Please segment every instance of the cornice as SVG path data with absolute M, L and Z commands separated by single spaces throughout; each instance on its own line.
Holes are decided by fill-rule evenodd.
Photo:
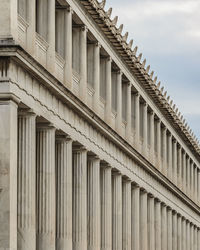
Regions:
M 99 2 L 96 0 L 80 0 L 80 1 L 91 16 L 111 43 L 128 66 L 133 74 L 138 80 L 142 85 L 146 91 L 151 97 L 156 104 L 168 119 L 177 132 L 178 132 L 191 150 L 199 159 L 200 155 L 200 145 L 198 140 L 188 125 L 182 114 L 181 114 L 176 106 L 167 94 L 167 91 L 164 91 L 164 87 L 161 87 L 161 83 L 157 81 L 157 76 L 154 77 L 154 71 L 150 71 L 150 65 L 146 66 L 146 59 L 141 61 L 142 57 L 142 53 L 136 55 L 138 48 L 137 46 L 132 49 L 133 41 L 127 42 L 128 36 L 128 31 L 122 36 L 123 24 L 117 27 L 118 16 L 111 20 L 112 7 L 106 11 L 104 10 L 106 1 Z

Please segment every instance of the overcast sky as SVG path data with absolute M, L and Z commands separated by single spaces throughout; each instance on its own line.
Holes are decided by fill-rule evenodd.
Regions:
M 199 139 L 200 139 L 200 0 L 107 0 L 106 9 L 113 7 L 112 17 L 119 15 L 118 25 L 124 23 L 124 28 L 123 32 L 129 31 L 129 36 L 128 40 L 133 39 L 134 45 L 139 47 L 138 53 L 143 53 L 143 58 L 147 58 L 147 64 L 151 64 L 151 69 L 155 72 L 162 84 L 174 101 Z

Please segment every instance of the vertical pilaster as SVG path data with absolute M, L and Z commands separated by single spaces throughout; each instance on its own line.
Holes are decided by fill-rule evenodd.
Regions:
M 93 105 L 94 109 L 97 114 L 99 113 L 99 104 L 100 88 L 100 49 L 101 45 L 97 42 L 94 46 L 94 88 Z
M 120 173 L 116 172 L 114 172 L 112 178 L 112 226 L 113 224 L 112 233 L 113 231 L 112 238 L 112 249 L 115 250 L 122 250 L 122 177 Z
M 139 145 L 140 131 L 140 95 L 141 94 L 137 93 L 135 95 L 135 138 L 136 148 L 139 149 Z
M 56 226 L 56 250 L 63 250 L 67 248 L 68 250 L 72 250 L 72 141 L 69 137 L 63 136 L 57 136 L 56 139 Z
M 173 248 L 171 249 L 176 250 L 177 250 L 177 214 L 175 210 L 173 210 L 172 213 L 172 246 Z
M 145 156 L 147 152 L 147 105 L 148 107 L 147 103 L 144 103 L 143 106 L 143 152 Z
M 186 160 L 187 172 L 187 188 L 186 186 L 187 191 L 187 195 L 190 196 L 190 184 L 191 180 L 190 171 L 191 173 L 190 168 L 190 160 L 189 155 Z
M 186 192 L 186 155 L 184 151 L 183 150 L 182 161 L 182 188 L 183 192 Z
M 36 216 L 35 209 L 36 205 L 35 201 L 36 195 L 36 177 L 35 173 L 36 167 L 35 157 L 36 155 L 35 150 L 36 130 L 35 121 L 36 115 L 30 112 L 24 112 L 20 111 L 18 118 L 18 193 L 17 197 L 18 211 L 18 238 L 17 240 L 18 250 L 36 250 L 36 223 L 35 225 Z
M 156 199 L 155 202 L 155 248 L 156 250 L 160 250 L 161 248 L 161 204 L 160 200 Z
M 161 159 L 160 161 L 161 157 L 161 122 L 159 118 L 158 118 L 156 126 L 157 126 L 157 136 L 156 138 L 157 142 L 156 140 L 157 150 L 157 167 L 161 172 Z
M 122 72 L 120 69 L 117 73 L 117 84 L 116 82 L 117 86 L 117 108 L 116 125 L 116 129 L 119 134 L 121 134 L 122 120 Z
M 32 56 L 35 56 L 35 41 L 36 23 L 36 0 L 28 0 L 27 7 L 27 13 L 28 21 L 29 25 L 27 29 L 27 49 Z
M 70 88 L 68 89 L 72 89 L 72 17 L 73 11 L 70 6 L 69 8 L 65 10 L 65 40 L 64 38 L 65 44 L 65 50 L 64 48 L 65 54 L 65 84 Z
M 182 188 L 182 150 L 180 144 L 178 147 L 178 154 L 177 169 L 177 175 L 178 181 L 177 179 L 178 183 L 178 187 L 181 188 Z
M 122 193 L 122 215 L 123 226 L 122 231 L 122 249 L 125 250 L 131 250 L 131 236 L 132 238 L 131 231 L 131 181 L 127 179 L 125 179 L 123 180 Z
M 149 194 L 148 199 L 148 244 L 149 248 L 147 249 L 151 250 L 155 250 L 155 203 L 154 196 L 151 194 Z
M 36 155 L 37 165 L 37 217 L 37 250 L 55 250 L 56 241 L 55 243 L 56 219 L 55 221 L 56 214 L 55 191 L 55 128 L 44 124 L 37 124 L 37 136 L 36 147 L 37 151 Z
M 146 190 L 141 190 L 140 195 L 140 227 L 140 249 L 147 250 L 148 248 L 148 240 L 147 217 L 147 194 Z
M 151 157 L 152 163 L 154 163 L 154 149 L 155 145 L 154 138 L 155 138 L 154 131 L 155 131 L 154 126 L 154 118 L 155 114 L 152 110 L 150 113 L 150 131 L 149 129 L 150 133 L 149 137 L 150 139 L 150 146 L 151 146 L 150 150 L 151 154 L 150 153 Z
M 167 139 L 167 129 L 165 126 L 162 131 L 162 140 L 163 138 L 162 144 L 162 148 L 163 152 L 162 153 L 163 157 L 162 166 L 162 171 L 164 175 L 167 175 L 167 163 L 166 165 L 167 161 L 167 143 L 166 145 Z
M 162 245 L 161 249 L 165 249 L 167 245 L 167 211 L 166 204 L 162 203 L 161 204 L 161 247 Z
M 106 165 L 107 166 L 101 166 L 101 186 L 100 184 L 101 190 L 101 250 L 111 250 L 112 248 L 112 192 L 111 173 L 111 167 Z
M 88 187 L 87 191 L 88 195 L 88 214 L 87 218 L 88 232 L 88 245 L 87 249 L 90 250 L 100 250 L 100 159 L 94 156 L 90 156 L 88 160 Z
M 73 169 L 73 221 L 72 227 L 73 229 L 73 233 L 72 237 L 73 245 L 73 250 L 87 250 L 87 152 L 85 148 L 74 147 L 73 150 L 73 156 L 72 160 L 73 164 L 72 163 Z
M 172 237 L 172 211 L 170 207 L 167 207 L 167 246 L 168 246 L 167 250 L 172 250 L 173 248 L 172 249 L 173 244 Z
M 198 180 L 197 167 L 198 166 L 194 165 L 194 201 L 197 202 L 197 192 L 198 186 L 197 183 L 198 185 Z
M 140 250 L 140 214 L 140 189 L 138 185 L 134 185 L 132 188 L 132 200 L 131 198 L 132 206 L 132 217 L 131 222 L 132 238 L 131 236 L 132 244 L 132 249 L 136 250 Z
M 2 249 L 10 249 L 17 250 L 17 110 L 18 106 L 16 100 L 9 100 L 9 98 L 5 100 L 0 99 L 0 118 L 1 116 L 0 129 L 1 133 L 0 134 L 0 181 L 1 185 L 0 192 L 1 196 L 0 203 L 1 210 L 0 211 L 0 240 Z M 8 7 L 6 2 L 11 2 L 9 1 L 1 1 L 0 6 L 0 12 L 4 10 L 6 5 Z M 0 21 L 4 14 L 1 14 Z M 2 6 L 4 2 L 5 6 Z
M 173 177 L 173 181 L 176 186 L 177 184 L 177 143 L 175 139 L 174 138 L 172 146 L 173 150 L 173 175 L 172 175 Z
M 80 56 L 79 60 L 80 64 L 80 75 L 81 79 L 80 80 L 80 86 L 79 93 L 81 100 L 85 103 L 87 103 L 87 32 L 88 30 L 86 26 L 84 24 L 80 29 Z
M 172 173 L 173 175 L 172 166 L 172 136 L 170 132 L 168 135 L 168 173 L 167 171 L 168 175 L 168 177 L 171 181 L 172 179 Z
M 111 95 L 112 97 L 111 92 L 111 65 L 112 61 L 111 57 L 108 57 L 106 61 L 106 99 L 105 116 L 105 120 L 109 125 L 111 121 L 110 122 L 111 112 Z
M 192 193 L 190 193 L 192 200 L 194 197 L 194 164 L 192 161 L 190 164 L 190 175 L 191 179 L 190 186 L 190 192 Z
M 126 113 L 126 119 L 127 123 L 126 128 L 126 137 L 127 141 L 131 142 L 130 141 L 131 137 L 131 84 L 130 82 L 126 84 L 128 85 L 126 89 L 127 89 L 127 97 L 126 101 L 127 103 L 126 108 L 127 106 Z
M 51 73 L 54 72 L 55 68 L 55 0 L 48 0 L 47 9 L 48 9 L 48 13 L 47 20 L 48 18 L 47 31 L 47 41 L 49 45 L 48 47 L 47 54 L 47 68 Z M 44 25 L 44 23 L 41 24 Z M 43 13 L 42 14 L 43 16 Z

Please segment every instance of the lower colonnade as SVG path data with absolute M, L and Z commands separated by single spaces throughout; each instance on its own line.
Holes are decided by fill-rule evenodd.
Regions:
M 165 250 L 198 250 L 200 246 L 200 228 L 184 216 L 168 205 L 128 176 L 123 175 L 116 167 L 109 164 L 78 141 L 73 141 L 71 137 L 57 129 L 52 123 L 43 120 L 30 110 L 18 110 L 18 192 L 17 196 L 18 202 L 18 249 L 59 250 L 65 249 L 72 250 Z

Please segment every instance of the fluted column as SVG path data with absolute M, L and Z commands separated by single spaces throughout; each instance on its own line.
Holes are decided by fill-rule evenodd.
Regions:
M 97 114 L 99 114 L 99 105 L 100 89 L 100 50 L 101 44 L 100 46 L 99 42 L 96 42 L 94 46 L 94 88 L 93 105 L 94 109 Z
M 198 241 L 197 234 L 197 228 L 198 227 L 194 226 L 194 250 L 198 250 L 198 246 L 197 243 L 198 245 L 197 239 Z
M 89 156 L 88 163 L 88 190 L 87 188 L 88 196 L 88 214 L 87 218 L 88 230 L 88 245 L 87 249 L 90 250 L 100 250 L 100 159 L 94 156 L 90 157 Z
M 194 226 L 191 222 L 190 225 L 190 250 L 194 250 Z
M 105 116 L 105 120 L 109 125 L 111 121 L 111 119 L 110 121 L 111 113 L 111 65 L 112 61 L 111 57 L 108 57 L 106 60 L 106 85 L 105 83 L 106 89 L 106 99 Z
M 187 190 L 187 194 L 190 198 L 190 184 L 191 180 L 190 173 L 190 159 L 188 156 L 186 160 L 186 164 L 187 168 L 186 166 L 187 170 L 187 185 L 186 190 L 187 188 L 186 192 Z
M 150 150 L 151 154 L 150 152 L 152 163 L 154 163 L 154 150 L 155 146 L 154 137 L 155 139 L 154 130 L 155 132 L 154 127 L 154 118 L 155 114 L 152 110 L 150 113 L 150 128 L 149 132 L 150 130 L 150 136 L 149 134 L 150 140 L 150 146 L 151 146 Z
M 161 159 L 160 161 L 161 157 L 161 122 L 159 118 L 158 119 L 156 124 L 157 128 L 157 135 L 156 139 L 157 141 L 156 140 L 157 150 L 157 167 L 161 172 Z
M 132 200 L 131 198 L 132 206 L 131 210 L 132 212 L 131 226 L 132 236 L 131 238 L 132 242 L 132 249 L 136 250 L 140 250 L 141 249 L 140 246 L 140 187 L 137 185 L 133 185 L 132 190 Z
M 173 250 L 177 250 L 177 214 L 175 210 L 173 210 L 172 213 L 172 248 Z
M 18 197 L 17 195 L 18 201 L 18 238 L 18 250 L 36 250 L 36 223 L 35 225 L 36 216 L 35 209 L 36 205 L 35 201 L 36 195 L 36 164 L 35 159 L 36 153 L 35 149 L 36 131 L 35 121 L 36 115 L 30 112 L 24 112 L 20 111 L 18 118 Z
M 126 108 L 127 106 L 126 111 L 126 119 L 127 123 L 126 128 L 126 138 L 130 143 L 131 139 L 131 84 L 129 81 L 127 88 L 126 87 L 127 91 L 127 97 L 126 101 L 127 103 Z
M 178 183 L 178 187 L 181 188 L 182 188 L 182 150 L 179 144 L 178 149 L 178 154 L 177 169 L 177 175 L 178 181 L 177 179 Z
M 183 192 L 186 192 L 186 155 L 184 151 L 183 150 L 182 165 L 182 188 Z
M 37 155 L 36 160 L 37 158 L 37 223 L 37 250 L 55 250 L 55 244 L 56 246 L 55 238 L 56 222 L 55 217 L 56 213 L 55 192 L 55 128 L 44 124 L 39 124 L 37 127 L 37 139 L 36 143 Z
M 101 179 L 101 186 L 100 184 L 101 190 L 101 250 L 111 250 L 112 248 L 112 193 L 111 174 L 111 167 L 107 165 L 101 167 L 101 176 L 100 181 Z
M 63 250 L 67 248 L 68 250 L 72 250 L 72 141 L 69 137 L 65 136 L 57 136 L 56 139 L 56 197 L 56 226 L 56 250 Z
M 65 10 L 65 40 L 64 38 L 65 44 L 65 50 L 64 48 L 65 54 L 65 84 L 70 88 L 68 89 L 72 89 L 72 18 L 73 10 L 69 6 L 67 10 Z
M 179 213 L 177 216 L 177 250 L 182 250 L 182 222 L 181 224 L 182 220 L 181 216 Z
M 79 95 L 81 99 L 84 103 L 87 103 L 87 31 L 88 31 L 86 26 L 84 25 L 83 25 L 80 30 L 80 59 L 79 57 L 80 63 L 80 78 L 81 76 L 80 82 Z
M 169 133 L 168 138 L 168 169 L 167 174 L 168 172 L 168 177 L 171 181 L 172 179 L 173 174 L 172 163 L 172 137 L 171 133 Z
M 161 204 L 161 247 L 162 245 L 161 249 L 166 249 L 167 243 L 167 213 L 166 204 L 162 203 Z
M 190 249 L 190 223 L 188 220 L 186 223 L 186 236 L 187 234 L 186 243 L 186 249 Z
M 197 167 L 195 164 L 194 169 L 194 199 L 195 203 L 197 200 L 197 196 L 198 182 L 198 178 Z
M 184 217 L 182 219 L 182 250 L 187 250 L 186 246 L 187 242 L 186 241 L 186 221 Z
M 146 156 L 147 150 L 147 107 L 148 107 L 147 103 L 144 103 L 143 106 L 143 152 Z
M 156 250 L 160 250 L 161 248 L 161 204 L 160 200 L 156 199 L 155 200 L 155 248 Z
M 123 203 L 122 212 L 123 223 L 122 234 L 122 249 L 125 250 L 131 250 L 131 236 L 132 238 L 131 231 L 131 181 L 127 179 L 125 179 L 123 180 L 122 193 L 122 205 Z
M 154 196 L 151 194 L 149 194 L 148 199 L 148 246 L 149 246 L 148 250 L 155 250 L 155 203 Z
M 168 246 L 167 250 L 172 250 L 173 248 L 172 249 L 173 244 L 172 239 L 172 211 L 170 207 L 167 207 L 167 246 Z
M 190 193 L 191 191 L 190 195 L 193 200 L 194 196 L 194 164 L 192 161 L 190 164 Z
M 117 108 L 116 125 L 116 129 L 119 134 L 121 134 L 122 120 L 122 72 L 120 69 L 117 73 L 117 84 L 116 82 L 117 86 Z
M 147 194 L 146 190 L 141 190 L 140 195 L 140 249 L 147 250 L 148 248 L 148 239 L 147 222 Z
M 177 143 L 175 139 L 174 139 L 172 143 L 173 157 L 172 163 L 173 167 L 172 175 L 174 184 L 177 185 Z
M 167 133 L 166 135 L 167 131 L 167 129 L 165 126 L 162 131 L 162 140 L 163 138 L 162 143 L 162 148 L 163 152 L 162 153 L 163 157 L 162 166 L 162 171 L 165 176 L 167 173 L 167 163 L 166 165 L 167 161 L 167 144 L 166 146 L 167 138 Z
M 55 0 L 48 0 L 47 9 L 48 13 L 47 34 L 47 40 L 49 47 L 48 45 L 47 56 L 47 68 L 51 73 L 54 72 L 55 68 Z M 44 13 L 41 14 L 44 15 Z M 44 25 L 44 23 L 41 24 Z
M 140 95 L 141 94 L 137 93 L 135 95 L 135 138 L 136 148 L 139 149 L 139 145 L 140 131 Z
M 73 169 L 73 226 L 72 224 L 73 232 L 72 238 L 73 242 L 73 250 L 87 250 L 87 152 L 85 148 L 74 147 L 73 150 L 73 165 L 72 163 Z
M 114 172 L 112 178 L 112 226 L 113 224 L 112 233 L 113 231 L 112 238 L 112 249 L 115 250 L 122 250 L 122 177 L 120 173 Z

